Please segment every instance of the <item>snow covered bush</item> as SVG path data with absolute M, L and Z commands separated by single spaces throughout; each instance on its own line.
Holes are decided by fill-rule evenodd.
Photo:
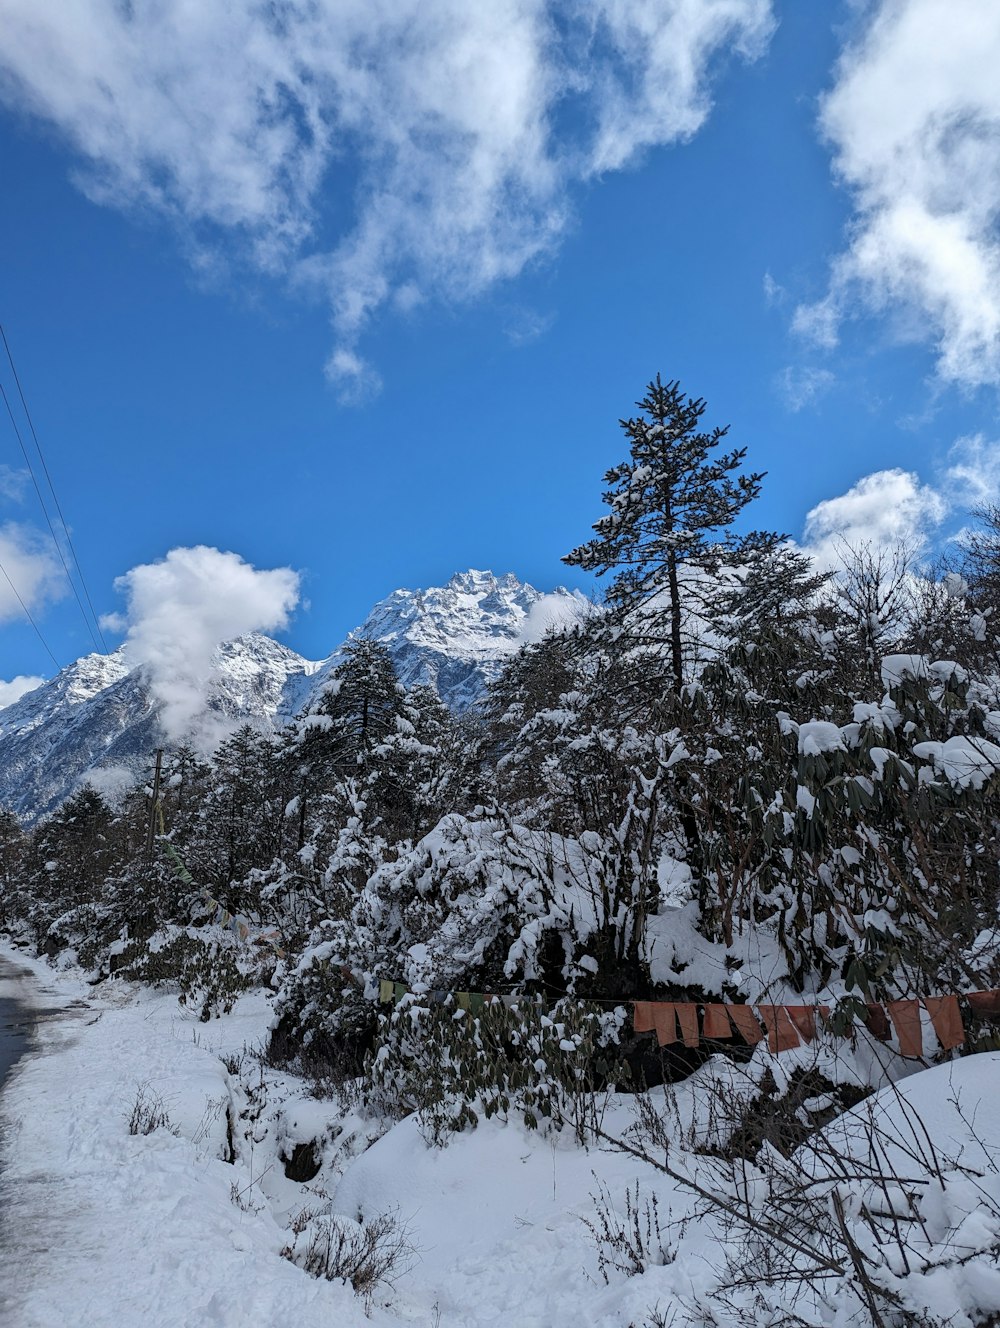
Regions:
M 813 1328 L 981 1328 L 996 1324 L 1000 1297 L 1000 1140 L 981 1108 L 995 1097 L 1000 1056 L 992 1054 L 939 1066 L 893 1085 L 819 1126 L 806 1122 L 805 1138 L 790 1148 L 794 1135 L 758 1139 L 754 1148 L 708 1150 L 697 1143 L 708 1125 L 703 1097 L 729 1082 L 731 1100 L 718 1122 L 735 1121 L 759 1073 L 740 1081 L 710 1064 L 686 1086 L 683 1096 L 643 1098 L 632 1128 L 617 1137 L 598 1131 L 605 1145 L 641 1160 L 694 1199 L 696 1220 L 710 1230 L 721 1256 L 708 1287 L 683 1297 L 677 1322 L 732 1326 L 747 1324 Z M 607 1271 L 635 1276 L 648 1242 L 635 1242 L 636 1201 L 623 1205 L 633 1219 L 622 1232 L 620 1209 L 609 1196 L 598 1196 L 596 1221 Z M 816 1117 L 831 1105 L 820 1095 L 802 1105 Z M 640 1211 L 639 1234 L 646 1236 Z
M 278 992 L 270 1041 L 270 1056 L 278 1062 L 293 1063 L 314 1079 L 338 1087 L 362 1073 L 365 1057 L 373 1043 L 378 1011 L 372 993 L 337 956 L 353 951 L 345 936 L 340 941 L 329 938 L 342 932 L 331 925 L 314 933 L 314 942 L 285 976 Z
M 117 956 L 116 972 L 118 976 L 159 985 L 177 985 L 182 1003 L 197 1011 L 202 1021 L 231 1010 L 238 996 L 255 985 L 254 963 L 249 954 L 242 954 L 231 936 L 212 928 L 206 934 L 196 929 L 172 928 L 159 933 L 149 940 L 135 940 L 124 945 Z
M 519 1116 L 530 1129 L 547 1124 L 572 1127 L 581 1143 L 591 1137 L 593 1123 L 600 1111 L 600 1092 L 628 1081 L 629 1073 L 618 1048 L 626 1011 L 622 1008 L 608 1010 L 579 1000 L 557 1001 L 547 1008 L 527 1000 L 508 1006 L 497 1000 L 485 1005 L 480 998 L 464 1009 L 450 996 L 442 1004 L 428 1005 L 415 995 L 403 997 L 391 1014 L 380 1019 L 377 1046 L 368 1070 L 368 1102 L 388 1115 L 417 1111 L 426 1141 L 438 1145 L 446 1143 L 451 1133 L 474 1126 L 482 1118 Z

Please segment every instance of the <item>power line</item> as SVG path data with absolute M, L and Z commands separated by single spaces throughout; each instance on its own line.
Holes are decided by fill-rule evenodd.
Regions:
M 28 425 L 66 538 L 66 542 L 77 570 L 90 611 L 104 654 L 108 653 L 107 647 L 77 554 L 57 495 L 25 397 L 3 326 L 0 323 L 0 333 Z
M 0 395 L 3 399 L 36 492 L 54 544 L 68 582 L 74 594 L 92 640 L 96 648 L 100 649 L 92 627 L 87 615 L 77 587 L 72 577 L 44 500 L 5 390 L 0 382 Z
M 0 396 L 3 400 L 35 491 L 67 580 L 76 599 L 91 639 L 98 650 L 102 649 L 98 641 L 68 565 L 46 504 L 19 427 L 8 397 L 2 382 L 0 382 Z M 103 653 L 107 654 L 106 643 L 103 647 Z
M 21 596 L 2 563 L 0 561 L 0 571 L 6 580 L 22 609 L 28 621 L 34 630 L 45 650 L 58 671 L 61 667 L 49 646 Z

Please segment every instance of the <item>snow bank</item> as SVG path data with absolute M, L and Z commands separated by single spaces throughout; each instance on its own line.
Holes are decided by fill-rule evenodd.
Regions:
M 263 1035 L 269 1011 L 260 992 L 241 1001 L 231 1015 L 201 1025 L 169 995 L 121 984 L 93 988 L 36 964 L 36 995 L 43 1007 L 36 1054 L 22 1061 L 0 1103 L 3 1145 L 0 1321 L 22 1328 L 108 1328 L 137 1324 L 158 1328 L 435 1325 L 439 1328 L 618 1328 L 652 1322 L 655 1307 L 677 1328 L 704 1323 L 705 1304 L 728 1326 L 757 1324 L 753 1283 L 723 1312 L 740 1237 L 729 1217 L 645 1159 L 605 1147 L 579 1148 L 570 1132 L 546 1135 L 494 1119 L 454 1138 L 445 1150 L 427 1147 L 415 1117 L 401 1121 L 374 1142 L 335 1104 L 309 1097 L 302 1082 L 239 1057 Z M 1000 1126 L 992 1109 L 1000 1086 L 1000 1053 L 990 1053 L 915 1074 L 827 1126 L 785 1166 L 822 1186 L 825 1144 L 865 1176 L 887 1166 L 921 1194 L 921 1239 L 934 1265 L 918 1263 L 894 1285 L 913 1312 L 948 1304 L 955 1328 L 966 1328 L 980 1307 L 1000 1307 L 1000 1277 L 993 1254 L 1000 1229 Z M 784 1087 L 811 1065 L 833 1082 L 865 1082 L 838 1041 L 771 1059 L 762 1048 L 742 1067 L 717 1056 L 682 1084 L 650 1095 L 670 1138 L 670 1166 L 725 1202 L 740 1190 L 750 1196 L 749 1222 L 766 1224 L 774 1194 L 753 1164 L 734 1167 L 693 1147 L 722 1143 L 720 1101 L 752 1103 L 767 1077 Z M 279 1255 L 289 1238 L 289 1217 L 306 1207 L 334 1225 L 394 1214 L 414 1250 L 412 1265 L 366 1312 L 348 1286 L 315 1279 Z M 662 1237 L 648 1240 L 643 1272 L 635 1276 L 604 1264 L 587 1222 L 624 1222 L 628 1193 L 643 1211 L 655 1198 Z M 796 1279 L 764 1290 L 771 1308 L 794 1307 L 808 1324 L 834 1324 L 816 1295 Z M 611 1094 L 601 1102 L 601 1123 L 608 1137 L 636 1141 L 634 1101 Z M 171 1126 L 133 1137 L 125 1121 L 140 1087 L 166 1111 Z M 318 1143 L 324 1166 L 314 1184 L 287 1178 L 280 1158 L 305 1143 Z M 680 942 L 684 910 L 674 910 L 674 934 Z M 879 1135 L 873 1164 L 871 1126 Z M 864 1183 L 847 1187 L 863 1199 Z
M 247 1167 L 221 1161 L 226 1141 L 227 1075 L 218 1055 L 225 1042 L 241 1046 L 246 1033 L 261 1030 L 260 1009 L 206 1027 L 182 1010 L 173 996 L 125 988 L 102 988 L 100 993 L 42 970 L 50 1007 L 60 998 L 65 1012 L 39 1024 L 38 1053 L 21 1060 L 0 1103 L 3 1155 L 2 1190 L 6 1220 L 0 1240 L 0 1321 L 22 1328 L 115 1328 L 139 1324 L 167 1328 L 236 1328 L 292 1322 L 305 1328 L 360 1327 L 369 1323 L 350 1288 L 312 1279 L 278 1255 L 287 1236 L 266 1211 L 246 1210 L 232 1200 L 233 1185 L 254 1195 Z M 140 1089 L 167 1112 L 172 1128 L 132 1137 L 126 1121 Z

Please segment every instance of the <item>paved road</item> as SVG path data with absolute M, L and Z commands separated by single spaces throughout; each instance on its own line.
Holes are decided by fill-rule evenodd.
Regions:
M 10 1072 L 18 1060 L 29 1048 L 30 1033 L 35 1013 L 13 999 L 11 995 L 2 993 L 17 990 L 18 980 L 24 978 L 24 973 L 0 958 L 0 1096 Z M 9 1296 L 13 1278 L 7 1266 L 10 1252 L 12 1223 L 10 1196 L 4 1180 L 5 1157 L 9 1135 L 7 1124 L 0 1113 L 0 1269 L 0 1324 L 14 1328 L 25 1328 L 19 1321 Z
M 0 1091 L 11 1068 L 27 1048 L 30 1025 L 29 1012 L 10 998 L 0 995 Z M 0 982 L 15 976 L 14 970 L 0 960 Z

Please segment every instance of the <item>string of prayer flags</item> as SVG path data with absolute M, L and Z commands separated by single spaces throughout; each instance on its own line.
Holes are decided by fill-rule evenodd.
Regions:
M 696 1007 L 682 1003 L 656 1002 L 635 1002 L 635 1031 L 656 1032 L 659 1046 L 670 1045 L 678 1040 L 678 1025 L 680 1029 L 680 1038 L 686 1047 L 697 1047 L 700 1041 Z
M 736 1036 L 752 1047 L 766 1039 L 772 1054 L 793 1049 L 815 1040 L 819 1026 L 830 1018 L 830 1006 L 823 1004 L 735 1004 L 640 1000 L 632 1002 L 635 1033 L 655 1033 L 659 1047 L 681 1045 L 692 1050 L 705 1041 L 727 1040 Z M 941 1048 L 947 1052 L 966 1043 L 966 1034 L 958 995 L 946 995 L 885 1002 L 865 1002 L 864 1023 L 873 1037 L 888 1044 L 894 1034 L 901 1056 L 918 1059 L 924 1055 L 922 1010 L 926 1012 Z M 543 998 L 523 995 L 495 995 L 465 991 L 436 989 L 414 994 L 420 1002 L 434 1005 L 451 1004 L 474 1015 L 493 1002 L 501 1002 L 507 1007 Z M 982 991 L 963 994 L 974 1016 L 1000 1020 L 1000 991 Z M 392 1005 L 410 991 L 403 983 L 381 978 L 379 982 L 379 1002 Z
M 395 1004 L 403 995 L 412 994 L 420 1004 L 441 1005 L 451 1002 L 460 1009 L 476 1015 L 492 1003 L 500 1003 L 509 1008 L 521 1004 L 538 1003 L 539 998 L 533 996 L 509 994 L 502 995 L 445 989 L 434 989 L 414 994 L 402 983 L 386 979 L 379 979 L 379 1002 L 383 1004 Z
M 159 840 L 171 861 L 174 872 L 182 882 L 192 887 L 196 884 L 172 842 L 166 838 Z
M 888 1016 L 883 1006 L 868 1002 L 866 1006 L 866 1016 L 865 1020 L 866 1026 L 873 1037 L 882 1042 L 888 1042 L 890 1038 L 890 1026 Z
M 753 1046 L 763 1040 L 764 1034 L 759 1023 L 750 1007 L 743 1005 L 733 1005 L 724 1007 L 737 1031 L 749 1045 Z
M 818 1012 L 824 1020 L 829 1016 L 829 1006 L 795 1005 L 790 1005 L 785 1008 L 790 1021 L 804 1042 L 808 1043 L 812 1042 L 816 1035 L 816 1016 Z
M 204 902 L 212 911 L 214 922 L 235 934 L 241 942 L 246 942 L 251 934 L 251 925 L 246 919 L 229 911 L 205 889 L 201 888 L 200 893 Z M 159 841 L 165 849 L 175 874 L 184 884 L 196 889 L 197 885 L 172 842 L 164 836 L 161 811 L 161 837 Z M 260 934 L 258 939 L 269 945 L 279 958 L 285 958 L 285 952 L 278 941 L 276 932 L 269 932 Z
M 769 1050 L 777 1052 L 793 1049 L 801 1045 L 802 1039 L 789 1016 L 787 1008 L 779 1005 L 761 1005 L 756 1008 L 767 1030 Z
M 966 998 L 973 1013 L 981 1018 L 1000 1018 L 1000 991 L 994 990 L 993 991 L 971 992 L 966 994 Z
M 659 1046 L 670 1046 L 681 1040 L 686 1047 L 696 1047 L 700 1040 L 725 1040 L 736 1034 L 752 1047 L 766 1038 L 772 1054 L 793 1049 L 815 1040 L 818 1018 L 824 1021 L 831 1015 L 829 1005 L 720 1004 L 712 1003 L 701 1006 L 695 1003 L 655 1001 L 635 1001 L 634 1005 L 634 1028 L 637 1033 L 655 1032 Z M 875 1038 L 887 1043 L 894 1031 L 901 1055 L 911 1058 L 923 1057 L 923 1045 L 921 1006 L 926 1010 L 942 1050 L 948 1051 L 963 1044 L 966 1039 L 959 1001 L 956 995 L 866 1004 L 866 1026 Z M 974 1012 L 984 1017 L 1000 1017 L 1000 992 L 970 993 L 967 997 Z M 702 1011 L 700 1036 L 698 1020 L 699 1007 Z
M 921 1057 L 923 1050 L 919 1001 L 913 1000 L 900 1000 L 886 1003 L 886 1010 L 897 1037 L 900 1053 L 905 1057 Z
M 725 1006 L 720 1004 L 709 1004 L 704 1007 L 703 1028 L 704 1036 L 707 1040 L 726 1039 L 731 1036 L 732 1030 L 730 1016 Z

